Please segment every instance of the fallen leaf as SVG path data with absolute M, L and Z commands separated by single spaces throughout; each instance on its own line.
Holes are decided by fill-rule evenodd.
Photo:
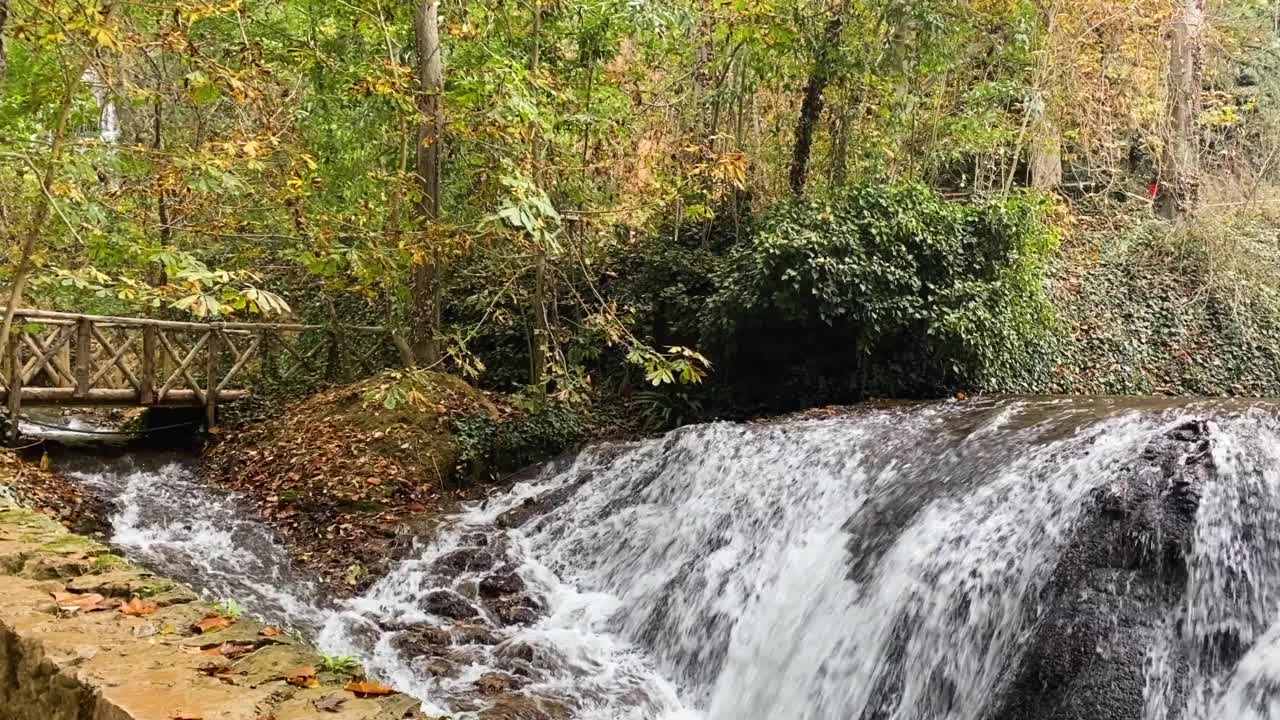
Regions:
M 365 681 L 363 682 L 351 682 L 346 685 L 345 689 L 352 692 L 358 697 L 370 697 L 383 696 L 397 694 L 398 691 L 384 685 L 372 682 Z
M 231 659 L 237 659 L 252 652 L 257 648 L 253 643 L 243 643 L 225 642 L 220 645 L 204 650 L 203 654 L 218 655 Z
M 107 599 L 98 593 L 79 594 L 58 592 L 53 594 L 54 599 L 61 610 L 72 612 L 81 611 L 88 612 L 101 609 L 101 604 Z
M 337 695 L 329 695 L 313 701 L 314 707 L 318 710 L 334 713 L 339 712 L 346 699 Z
M 227 627 L 234 623 L 235 619 L 212 614 L 196 622 L 192 627 L 193 631 L 203 634 Z
M 309 666 L 305 666 L 296 669 L 290 672 L 285 675 L 285 680 L 288 684 L 296 687 L 309 688 L 317 687 L 319 683 L 316 674 L 316 668 Z
M 125 615 L 139 617 L 154 613 L 159 608 L 156 602 L 143 600 L 134 596 L 128 602 L 121 605 L 120 612 Z
M 283 631 L 279 628 L 274 626 L 269 626 L 264 628 L 260 631 L 260 635 L 267 637 L 276 637 L 281 635 Z

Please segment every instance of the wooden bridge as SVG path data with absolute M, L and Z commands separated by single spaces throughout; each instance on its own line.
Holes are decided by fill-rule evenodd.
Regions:
M 204 407 L 209 425 L 214 426 L 218 405 L 248 396 L 255 382 L 346 379 L 385 368 L 406 346 L 403 340 L 385 328 L 368 326 L 248 323 L 238 322 L 189 322 L 76 314 L 32 309 L 15 310 L 14 330 L 0 362 L 0 401 L 7 403 L 9 419 L 18 419 L 22 407 L 38 405 L 173 406 Z M 11 431 L 16 437 L 17 423 L 13 421 Z

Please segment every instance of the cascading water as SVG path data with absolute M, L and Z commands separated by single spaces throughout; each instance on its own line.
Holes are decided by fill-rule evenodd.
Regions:
M 1265 403 L 1144 403 L 1116 400 L 1036 399 L 867 408 L 829 417 L 757 425 L 709 424 L 629 446 L 598 446 L 459 513 L 360 597 L 329 603 L 289 562 L 273 534 L 243 511 L 237 498 L 204 488 L 181 462 L 81 464 L 70 473 L 116 503 L 113 542 L 139 561 L 309 634 L 328 652 L 358 655 L 372 672 L 455 717 L 485 711 L 475 682 L 496 669 L 515 679 L 520 694 L 583 718 L 1002 720 L 1082 717 L 1204 720 L 1280 718 L 1280 411 Z

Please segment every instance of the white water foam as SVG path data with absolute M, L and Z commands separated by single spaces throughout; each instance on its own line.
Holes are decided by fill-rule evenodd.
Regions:
M 940 404 L 871 411 L 830 419 L 757 426 L 722 423 L 688 428 L 621 450 L 602 447 L 460 513 L 368 591 L 350 601 L 328 602 L 290 565 L 275 536 L 250 518 L 237 498 L 204 489 L 183 464 L 121 469 L 119 464 L 77 475 L 118 501 L 114 542 L 160 572 L 188 579 L 217 597 L 237 597 L 249 610 L 308 632 L 326 652 L 356 655 L 377 676 L 424 700 L 429 711 L 471 717 L 474 681 L 493 669 L 511 670 L 507 650 L 530 647 L 536 666 L 523 693 L 564 701 L 578 718 L 688 720 L 832 720 L 844 718 L 982 720 L 1023 652 L 1042 611 L 1039 598 L 1080 515 L 1085 494 L 1185 417 L 1217 412 L 1196 406 L 1136 413 L 1103 403 L 1038 400 L 981 405 Z M 1146 720 L 1280 717 L 1280 634 L 1276 593 L 1280 576 L 1280 434 L 1271 413 L 1258 411 L 1222 417 L 1210 430 L 1217 476 L 1204 488 L 1190 564 L 1179 646 L 1148 649 Z M 423 598 L 445 587 L 467 595 L 476 574 L 442 578 L 435 565 L 444 555 L 475 544 L 479 532 L 544 606 L 532 621 L 496 630 L 500 644 L 457 647 L 455 677 L 436 676 L 401 642 L 416 623 L 454 624 L 430 612 Z M 1234 638 L 1242 655 L 1193 666 L 1183 678 L 1172 658 L 1225 633 Z M 496 529 L 498 517 L 556 489 L 569 497 L 515 529 Z M 1187 707 L 1171 708 L 1164 699 L 1185 681 Z M 477 600 L 471 600 L 494 626 L 502 625 Z

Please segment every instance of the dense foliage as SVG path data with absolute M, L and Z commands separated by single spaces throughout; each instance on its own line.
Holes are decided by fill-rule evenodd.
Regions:
M 1053 316 L 1044 292 L 1044 264 L 1056 241 L 1034 197 L 1012 196 L 976 203 L 951 203 L 920 186 L 867 185 L 823 199 L 790 202 L 772 209 L 750 242 L 735 249 L 723 272 L 711 307 L 730 367 L 725 371 L 751 377 L 744 385 L 754 390 L 772 389 L 797 400 L 795 379 L 819 378 L 847 386 L 836 398 L 873 393 L 926 394 L 987 383 L 1010 376 L 1049 332 Z
M 272 316 L 391 325 L 412 336 L 419 364 L 456 373 L 481 386 L 580 407 L 617 399 L 655 428 L 731 409 L 852 398 L 872 393 L 931 394 L 956 389 L 1037 389 L 1063 362 L 1061 343 L 1042 343 L 1052 320 L 1040 282 L 1058 231 L 1076 233 L 1074 216 L 1161 213 L 1186 227 L 1213 215 L 1215 205 L 1267 202 L 1277 163 L 1278 33 L 1274 4 L 1252 0 L 733 0 L 729 2 L 422 0 L 412 3 L 249 0 L 0 0 L 0 236 L 7 258 L 0 275 L 15 301 L 58 309 L 200 318 Z

